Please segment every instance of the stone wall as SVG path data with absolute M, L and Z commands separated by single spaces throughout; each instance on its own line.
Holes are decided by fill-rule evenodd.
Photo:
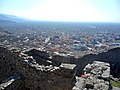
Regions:
M 73 56 L 63 56 L 57 55 L 53 55 L 52 58 L 53 61 L 56 61 L 62 63 L 67 63 L 76 64 L 76 60 L 78 60 Z
M 52 66 L 53 68 L 50 69 L 52 70 L 47 70 L 51 68 L 46 68 L 51 66 L 45 66 L 36 64 L 33 65 L 29 64 L 28 63 L 23 61 L 22 63 L 21 61 L 17 63 L 17 69 L 25 78 L 24 83 L 25 81 L 25 87 L 26 87 L 31 90 L 71 90 L 72 86 L 71 84 L 73 76 L 72 77 L 73 73 L 71 70 L 64 69 L 66 68 L 61 68 Z
M 23 89 L 21 90 L 70 90 L 72 89 L 73 71 L 72 69 L 68 69 L 66 68 L 53 65 L 51 62 L 49 66 L 49 64 L 43 64 L 46 62 L 47 63 L 48 58 L 50 60 L 48 57 L 48 54 L 45 58 L 44 55 L 45 53 L 41 54 L 43 55 L 37 53 L 36 57 L 37 56 L 40 56 L 39 61 L 44 60 L 46 61 L 44 63 L 40 64 L 39 65 L 36 61 L 35 63 L 34 57 L 25 55 L 16 54 L 4 48 L 0 48 L 0 54 L 1 57 L 0 61 L 1 63 L 0 67 L 1 72 L 0 76 L 1 86 L 5 87 L 5 89 L 10 90 L 18 90 L 21 88 Z M 16 80 L 12 79 L 7 81 L 5 79 L 15 75 L 21 75 L 21 78 L 18 80 Z M 5 80 L 6 82 L 2 82 Z M 12 81 L 11 82 L 11 83 L 8 82 Z M 5 85 L 7 84 L 8 86 Z
M 68 67 L 69 68 L 64 67 L 63 64 L 60 66 L 61 62 L 60 63 L 56 65 L 56 64 L 53 59 L 53 56 L 51 59 L 50 56 L 47 52 L 43 51 L 38 51 L 40 50 L 31 49 L 33 50 L 30 50 L 24 53 L 20 53 L 23 55 L 18 55 L 22 58 L 24 59 L 17 61 L 16 65 L 17 69 L 17 71 L 23 75 L 25 79 L 24 82 L 25 82 L 25 86 L 27 89 L 34 90 L 71 90 L 72 88 L 72 81 L 74 77 L 73 74 L 74 73 L 73 68 L 72 69 Z M 67 65 L 73 67 L 75 65 Z M 37 61 L 33 63 L 32 60 L 35 61 L 33 60 Z M 57 59 L 56 61 L 60 58 L 55 58 Z M 63 58 L 65 57 L 62 58 L 64 59 L 67 57 Z
M 120 70 L 120 48 L 115 48 L 113 49 L 112 49 L 106 52 L 100 53 L 96 55 L 97 54 L 90 54 L 85 56 L 81 58 L 78 58 L 78 63 L 76 69 L 77 67 L 76 72 L 78 73 L 76 73 L 78 76 L 82 74 L 82 71 L 87 64 L 90 63 L 91 63 L 96 60 L 99 61 L 108 62 L 110 64 L 111 70 L 111 74 L 115 77 L 116 77 L 120 78 L 120 72 L 119 74 Z

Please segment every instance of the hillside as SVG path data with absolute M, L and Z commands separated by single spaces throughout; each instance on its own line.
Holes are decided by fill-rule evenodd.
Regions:
M 19 22 L 24 21 L 26 20 L 24 19 L 23 18 L 12 15 L 4 14 L 0 14 L 0 23 L 8 23 L 6 22 L 11 23 Z

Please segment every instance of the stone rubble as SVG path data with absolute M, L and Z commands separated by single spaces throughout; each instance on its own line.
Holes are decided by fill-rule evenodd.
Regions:
M 21 53 L 20 57 L 21 55 L 23 59 L 24 57 L 24 61 L 28 64 L 31 64 L 29 65 L 36 68 L 36 70 L 46 71 L 45 72 L 49 71 L 52 72 L 58 69 L 60 69 L 60 68 L 56 66 L 50 65 L 44 66 L 46 65 L 40 65 L 37 63 L 35 61 L 33 57 L 31 56 L 26 55 L 28 54 Z M 51 61 L 47 61 L 45 62 L 49 62 Z M 32 62 L 28 61 L 31 60 Z M 33 62 L 33 61 L 34 61 L 34 62 Z
M 76 65 L 74 64 L 61 63 L 60 67 L 63 67 L 68 69 L 72 69 L 73 70 L 74 69 Z
M 79 77 L 76 76 L 76 81 L 75 85 L 72 90 L 109 90 L 110 88 L 110 67 L 109 63 L 102 62 L 98 61 L 95 61 L 91 64 L 86 65 L 86 66 L 83 71 L 83 75 L 82 75 Z

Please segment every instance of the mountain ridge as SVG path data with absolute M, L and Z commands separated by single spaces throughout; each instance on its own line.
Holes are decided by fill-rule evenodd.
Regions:
M 0 12 L 0 23 L 3 22 L 15 22 L 13 23 L 18 22 L 26 21 L 27 19 L 20 17 L 12 15 L 6 14 L 1 14 Z

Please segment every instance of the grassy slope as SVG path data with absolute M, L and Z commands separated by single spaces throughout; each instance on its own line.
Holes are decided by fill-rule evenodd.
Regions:
M 111 85 L 117 87 L 119 87 L 120 89 L 120 81 L 116 81 L 110 80 Z

